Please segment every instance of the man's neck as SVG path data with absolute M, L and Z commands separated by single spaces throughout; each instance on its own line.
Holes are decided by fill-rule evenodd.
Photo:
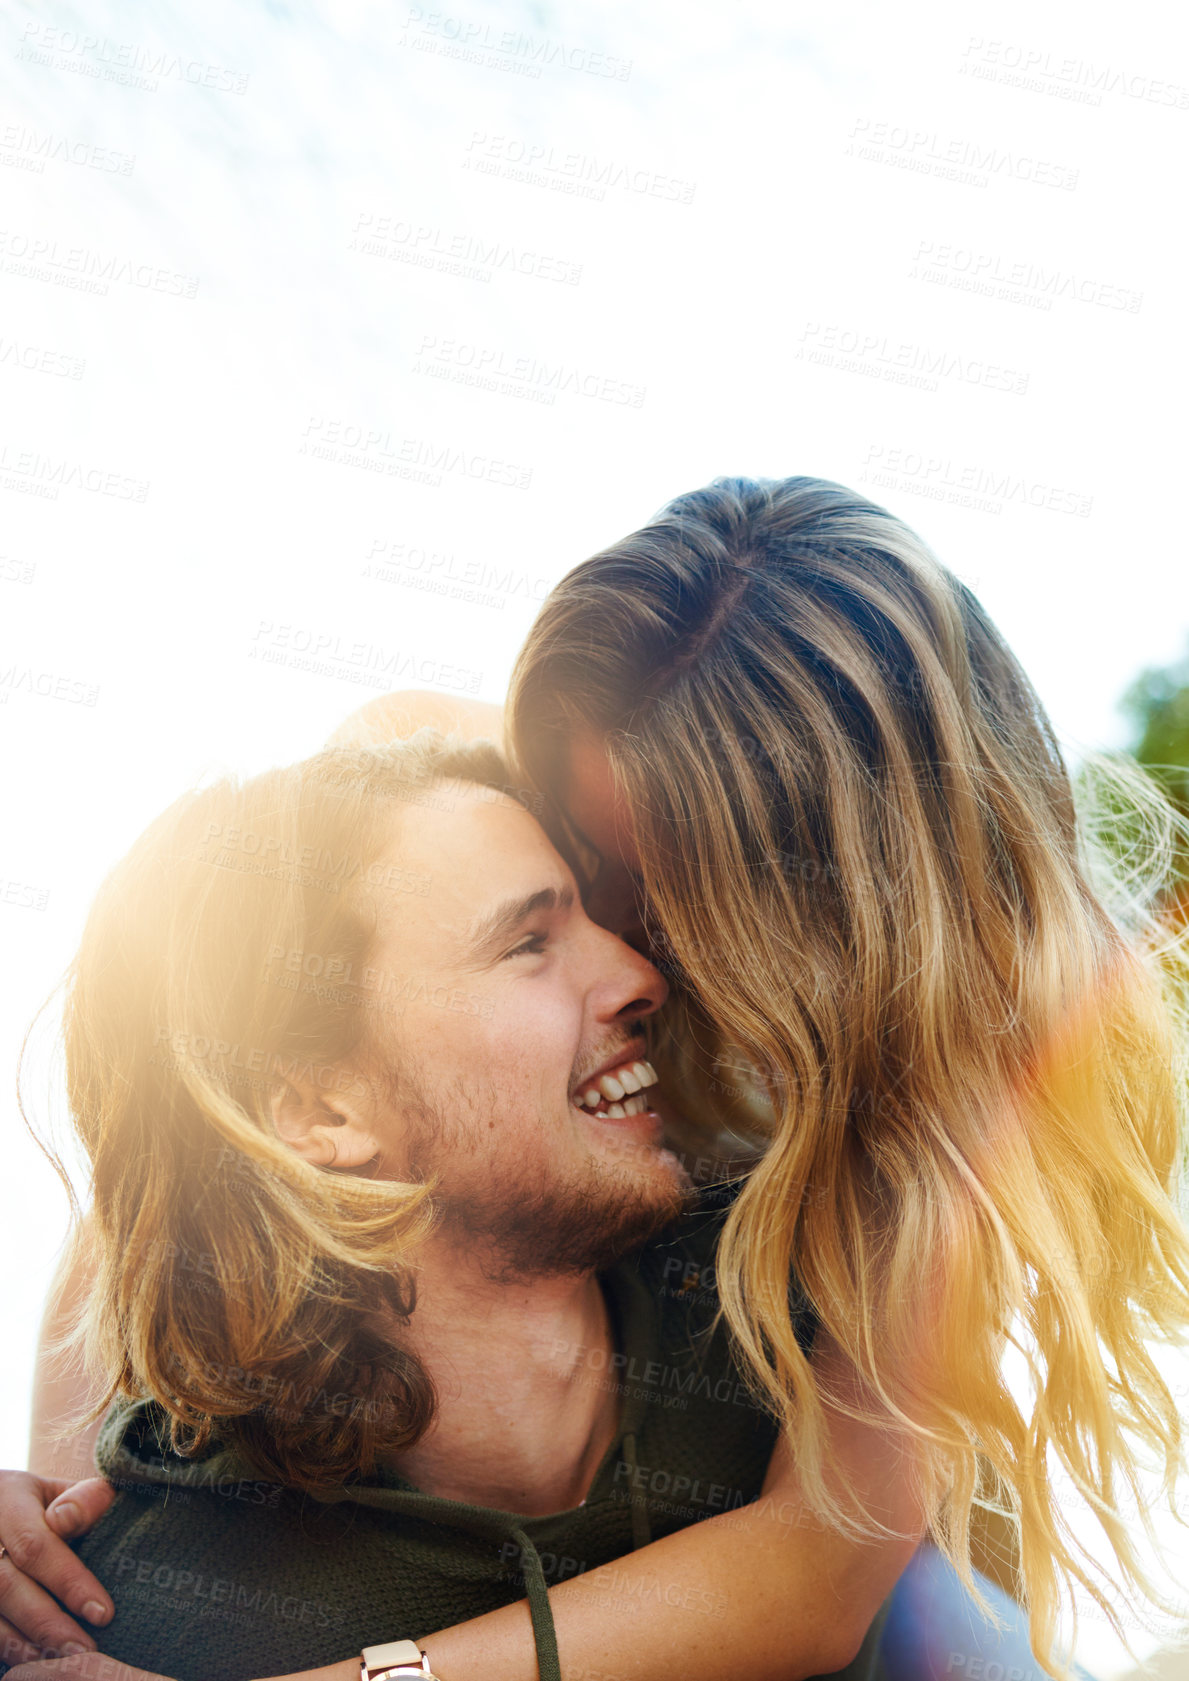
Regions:
M 428 1494 L 528 1515 L 541 1515 L 580 1505 L 614 1436 L 618 1418 L 618 1398 L 604 1375 L 611 1369 L 612 1333 L 606 1300 L 595 1274 L 501 1284 L 485 1277 L 478 1261 L 437 1233 L 419 1255 L 416 1310 L 399 1339 L 418 1356 L 435 1386 L 438 1403 L 433 1423 L 422 1439 L 394 1462 L 399 1474 Z

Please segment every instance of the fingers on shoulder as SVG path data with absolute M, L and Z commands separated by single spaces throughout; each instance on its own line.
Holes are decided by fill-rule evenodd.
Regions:
M 379 746 L 408 737 L 427 726 L 470 739 L 492 739 L 499 743 L 502 739 L 502 710 L 499 706 L 467 697 L 423 691 L 396 691 L 371 700 L 351 714 L 328 739 L 327 746 Z

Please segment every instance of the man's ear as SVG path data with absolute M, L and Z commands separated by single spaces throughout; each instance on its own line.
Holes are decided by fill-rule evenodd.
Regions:
M 372 1128 L 371 1110 L 365 1081 L 358 1079 L 345 1081 L 349 1089 L 327 1089 L 314 1078 L 303 1075 L 284 1080 L 274 1092 L 269 1105 L 278 1138 L 313 1166 L 346 1171 L 365 1167 L 381 1153 L 381 1145 Z

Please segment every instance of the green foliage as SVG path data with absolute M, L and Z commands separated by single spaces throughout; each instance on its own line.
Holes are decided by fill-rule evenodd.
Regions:
M 1133 755 L 1159 782 L 1170 799 L 1184 814 L 1189 815 L 1189 656 L 1188 652 L 1181 660 L 1167 667 L 1146 670 L 1133 683 L 1121 700 L 1120 709 L 1131 721 L 1134 731 Z

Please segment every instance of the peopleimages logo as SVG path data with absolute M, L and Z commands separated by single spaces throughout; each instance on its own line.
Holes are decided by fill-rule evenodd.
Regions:
M 563 150 L 545 142 L 475 130 L 468 144 L 462 167 L 602 203 L 611 189 L 686 205 L 692 204 L 697 183 L 638 166 L 633 161 Z
M 82 379 L 86 366 L 85 359 L 73 355 L 10 339 L 0 336 L 0 366 L 45 374 L 55 377 L 77 380 Z
M 530 248 L 520 247 L 498 238 L 451 230 L 409 218 L 360 211 L 347 249 L 490 284 L 496 274 L 511 274 L 557 284 L 578 285 L 583 265 Z
M 499 347 L 423 333 L 412 368 L 412 372 L 552 406 L 558 394 L 576 396 L 638 409 L 644 404 L 646 387 L 564 362 L 553 363 L 505 351 Z
M 11 694 L 20 693 L 63 701 L 70 704 L 92 707 L 96 705 L 100 691 L 99 686 L 76 678 L 36 670 L 29 666 L 7 665 L 0 663 L 0 704 L 7 704 Z
M 543 68 L 561 69 L 626 82 L 631 76 L 632 60 L 546 36 L 538 36 L 516 29 L 501 28 L 483 20 L 413 5 L 408 10 L 399 44 L 491 67 L 537 80 Z
M 346 466 L 389 477 L 396 477 L 440 489 L 448 473 L 464 479 L 510 488 L 529 489 L 533 474 L 533 468 L 433 440 L 398 436 L 389 429 L 311 415 L 297 452 L 337 466 Z
M 0 265 L 6 273 L 45 281 L 70 289 L 106 296 L 112 284 L 125 284 L 134 288 L 192 299 L 197 295 L 200 279 L 147 263 L 91 250 L 81 246 L 66 246 L 55 239 L 30 235 L 22 231 L 0 230 Z
M 1069 191 L 1076 189 L 1080 172 L 1062 163 L 958 137 L 943 137 L 935 131 L 860 116 L 853 121 L 845 154 L 869 161 L 887 163 L 968 185 L 984 187 L 995 177 Z
M 1024 259 L 1014 259 L 995 252 L 924 239 L 918 243 L 908 277 L 1050 312 L 1055 301 L 1080 303 L 1137 314 L 1142 306 L 1143 294 L 1115 284 L 1104 282 L 1089 274 Z
M 998 363 L 944 348 L 931 347 L 839 325 L 809 322 L 801 334 L 797 359 L 837 371 L 849 372 L 930 392 L 937 391 L 942 379 L 1014 395 L 1026 395 L 1030 375 Z
M 132 173 L 136 163 L 135 155 L 98 145 L 32 129 L 22 124 L 10 124 L 0 130 L 0 162 L 40 173 L 44 172 L 45 162 L 59 162 L 127 176 Z
M 552 587 L 550 578 L 525 573 L 511 565 L 475 558 L 461 560 L 452 552 L 431 549 L 395 539 L 376 538 L 371 542 L 361 576 L 503 609 L 510 600 L 541 603 Z
M 0 904 L 41 911 L 47 908 L 50 890 L 18 880 L 0 878 Z
M 1104 94 L 1122 96 L 1141 102 L 1182 110 L 1189 109 L 1189 87 L 1147 75 L 1131 73 L 1111 64 L 1098 65 L 1079 57 L 1060 54 L 1014 42 L 970 36 L 958 73 L 1047 94 L 1080 103 L 1100 106 Z
M 401 680 L 462 692 L 477 693 L 482 685 L 483 671 L 461 667 L 408 648 L 385 647 L 362 640 L 352 640 L 327 630 L 260 620 L 248 656 L 268 663 L 340 677 L 381 689 L 399 688 Z
M 25 26 L 16 57 L 43 66 L 65 70 L 154 92 L 162 80 L 242 95 L 248 87 L 249 74 L 183 56 L 160 47 L 112 40 L 108 36 L 29 21 Z
M 75 489 L 143 504 L 148 496 L 151 484 L 122 474 L 87 465 L 80 461 L 44 455 L 39 451 L 20 448 L 0 441 L 0 482 L 11 488 L 21 488 L 22 483 L 50 492 L 50 499 L 56 499 L 59 488 Z
M 979 463 L 962 463 L 945 456 L 898 446 L 871 444 L 858 480 L 885 488 L 891 488 L 993 514 L 1000 514 L 1008 504 L 1085 518 L 1091 514 L 1094 499 L 1077 491 L 1047 484 L 1007 470 L 993 469 Z

